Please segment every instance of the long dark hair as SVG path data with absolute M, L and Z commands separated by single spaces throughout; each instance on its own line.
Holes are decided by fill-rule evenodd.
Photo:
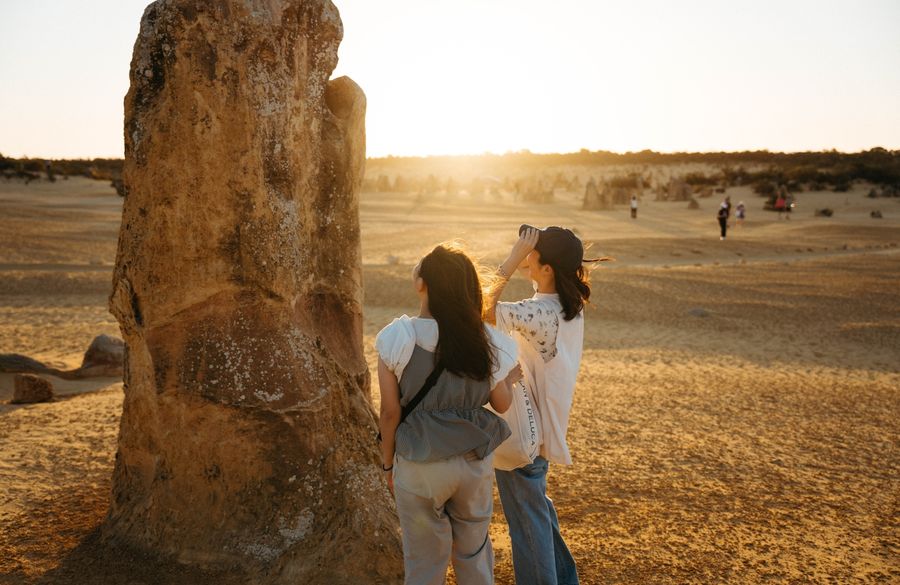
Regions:
M 585 304 L 590 299 L 591 289 L 584 266 L 580 266 L 574 271 L 565 271 L 550 263 L 554 271 L 555 286 L 562 306 L 565 320 L 570 321 L 580 314 Z
M 418 276 L 422 278 L 427 287 L 429 311 L 438 324 L 439 337 L 435 352 L 437 360 L 441 362 L 446 370 L 458 375 L 478 380 L 487 380 L 492 370 L 490 344 L 481 318 L 483 307 L 482 291 L 475 265 L 462 250 L 439 244 L 420 263 Z

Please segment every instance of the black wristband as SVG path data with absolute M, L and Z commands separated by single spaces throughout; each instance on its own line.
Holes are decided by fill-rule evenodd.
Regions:
M 387 467 L 383 464 L 382 465 L 382 470 L 385 472 L 391 471 L 393 468 L 394 467 L 393 464 Z

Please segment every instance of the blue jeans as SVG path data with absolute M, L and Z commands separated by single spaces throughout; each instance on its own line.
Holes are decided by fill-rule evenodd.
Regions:
M 578 578 L 575 563 L 560 533 L 558 517 L 552 502 L 546 495 L 547 460 L 538 456 L 533 463 L 512 471 L 495 470 L 497 484 L 503 510 L 508 523 L 512 546 L 514 572 L 517 585 L 578 585 Z

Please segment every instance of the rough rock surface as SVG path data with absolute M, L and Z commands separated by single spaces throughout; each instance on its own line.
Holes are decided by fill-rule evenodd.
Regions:
M 181 562 L 223 566 L 238 565 L 266 583 L 394 583 L 403 578 L 399 536 L 394 509 L 377 464 L 376 425 L 362 347 L 361 282 L 358 198 L 365 160 L 365 95 L 349 78 L 330 79 L 343 29 L 336 8 L 328 0 L 159 0 L 146 8 L 132 58 L 131 85 L 125 104 L 125 201 L 110 305 L 126 340 L 125 395 L 109 515 L 103 529 L 104 537 L 175 556 Z
M 23 404 L 45 402 L 52 400 L 54 396 L 52 382 L 33 374 L 17 374 L 14 378 L 14 394 L 11 403 L 16 404 Z

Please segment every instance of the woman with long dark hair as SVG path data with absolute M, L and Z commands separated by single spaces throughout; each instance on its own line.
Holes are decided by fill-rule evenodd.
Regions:
M 420 301 L 419 316 L 394 319 L 376 338 L 381 406 L 382 461 L 388 484 L 394 494 L 401 526 L 406 584 L 444 584 L 448 562 L 452 559 L 457 580 L 463 584 L 493 584 L 493 555 L 488 531 L 492 510 L 492 451 L 510 435 L 507 423 L 484 407 L 488 403 L 502 414 L 512 401 L 508 384 L 517 379 L 516 347 L 512 339 L 482 322 L 483 300 L 481 286 L 475 266 L 464 252 L 441 244 L 423 258 L 414 271 L 413 282 Z
M 529 464 L 512 470 L 496 469 L 498 488 L 512 543 L 514 571 L 517 585 L 578 584 L 576 565 L 561 535 L 557 513 L 546 492 L 549 461 L 570 466 L 572 462 L 566 442 L 566 432 L 583 346 L 584 323 L 583 308 L 592 294 L 584 264 L 607 259 L 585 260 L 582 242 L 571 230 L 554 226 L 541 230 L 523 224 L 517 243 L 499 269 L 500 279 L 487 302 L 486 319 L 496 323 L 498 328 L 511 334 L 518 343 L 519 357 L 531 403 L 535 405 L 541 443 L 539 455 Z M 534 297 L 517 302 L 497 302 L 507 281 L 518 269 L 534 282 Z

